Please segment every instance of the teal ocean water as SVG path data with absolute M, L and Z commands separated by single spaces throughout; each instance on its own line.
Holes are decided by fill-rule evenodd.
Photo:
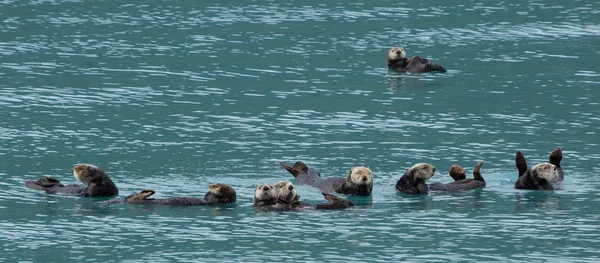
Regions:
M 600 136 L 600 3 L 593 1 L 434 1 L 401 3 L 389 1 L 335 3 L 328 1 L 297 2 L 257 0 L 251 1 L 0 1 L 0 256 L 0 262 L 551 262 L 600 262 Z M 252 192 L 257 185 L 293 179 L 277 162 L 298 160 L 319 169 L 323 176 L 346 176 L 351 166 L 364 165 L 373 170 L 375 186 L 372 197 L 349 197 L 357 207 L 342 211 L 265 212 L 252 209 Z M 78 163 L 91 163 L 105 169 L 120 189 L 120 198 L 143 189 L 155 189 L 158 197 L 202 196 L 210 183 L 229 183 L 238 191 L 237 205 L 221 207 L 157 207 L 99 204 L 104 200 L 50 195 L 25 188 L 24 181 L 50 175 L 66 183 L 75 183 L 71 168 Z M 447 171 L 453 163 L 471 170 L 480 159 L 484 161 L 482 172 L 488 183 L 485 189 L 450 194 L 400 195 L 394 189 L 395 182 L 413 163 L 426 162 L 438 167 L 432 181 L 450 182 Z M 554 148 L 563 147 L 565 180 L 557 191 L 545 192 L 513 190 L 517 175 L 513 154 L 523 150 L 530 164 L 546 161 Z M 447 74 L 401 74 L 387 71 L 385 54 L 392 46 L 404 46 L 409 56 L 421 55 L 448 68 Z M 307 203 L 322 203 L 322 196 L 314 187 L 298 186 L 298 192 Z

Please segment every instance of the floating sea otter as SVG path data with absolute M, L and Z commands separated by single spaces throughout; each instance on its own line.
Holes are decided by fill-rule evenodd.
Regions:
M 294 166 L 290 166 L 282 162 L 279 163 L 283 167 L 296 178 L 296 184 L 301 185 L 310 185 L 319 189 L 325 193 L 337 193 L 351 195 L 367 196 L 371 194 L 373 187 L 373 174 L 370 169 L 362 166 L 352 167 L 347 177 L 339 177 L 321 178 L 319 172 L 313 168 L 308 168 L 302 161 L 297 161 Z
M 560 161 L 562 160 L 562 148 L 558 148 L 550 153 L 549 159 L 550 163 L 541 163 L 529 168 L 528 168 L 526 160 L 522 152 L 517 151 L 515 160 L 516 166 L 519 172 L 519 177 L 515 185 L 515 189 L 544 190 L 555 190 L 551 183 L 563 181 L 564 177 L 563 171 L 560 165 Z
M 204 198 L 186 197 L 158 198 L 148 198 L 156 192 L 153 190 L 142 190 L 141 193 L 129 195 L 122 201 L 127 204 L 146 205 L 161 205 L 184 206 L 216 205 L 235 203 L 236 201 L 236 192 L 232 187 L 226 184 L 218 183 L 209 185 L 209 191 L 205 194 Z
M 87 164 L 81 164 L 73 167 L 73 175 L 86 186 L 76 185 L 64 185 L 58 180 L 54 178 L 48 177 L 34 181 L 26 181 L 25 185 L 31 189 L 47 191 L 47 193 L 71 195 L 78 195 L 86 197 L 105 197 L 118 195 L 118 189 L 106 173 L 101 169 L 93 165 Z
M 303 210 L 311 206 L 300 201 L 300 197 L 296 192 L 295 188 L 290 182 L 282 181 L 274 185 L 264 184 L 259 185 L 254 192 L 254 207 L 263 210 L 288 211 L 294 211 Z M 324 210 L 343 209 L 353 207 L 353 203 L 347 200 L 324 192 L 323 194 L 328 203 L 316 205 L 314 208 Z
M 427 193 L 430 191 L 438 191 L 451 192 L 463 190 L 470 190 L 482 187 L 485 187 L 486 183 L 480 172 L 483 162 L 479 162 L 473 171 L 474 179 L 466 179 L 466 175 L 462 179 L 460 173 L 464 174 L 464 168 L 457 166 L 453 166 L 450 171 L 450 175 L 459 179 L 454 182 L 448 183 L 447 184 L 439 183 L 426 184 L 426 181 L 433 177 L 436 169 L 432 165 L 425 163 L 419 163 L 414 165 L 406 171 L 397 182 L 396 187 L 397 190 L 404 193 L 415 194 L 422 194 Z
M 402 47 L 396 47 L 389 50 L 387 54 L 387 64 L 388 68 L 398 72 L 420 73 L 429 72 L 447 72 L 447 70 L 442 66 L 438 64 L 429 62 L 428 59 L 417 56 L 412 57 L 408 59 L 406 56 L 406 53 Z

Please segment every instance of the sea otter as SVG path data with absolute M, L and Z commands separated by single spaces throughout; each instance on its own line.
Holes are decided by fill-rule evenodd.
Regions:
M 554 190 L 554 188 L 551 184 L 552 179 L 557 175 L 557 168 L 555 165 L 548 163 L 540 163 L 528 169 L 522 174 L 520 173 L 519 177 L 515 185 L 515 189 L 540 190 Z
M 441 183 L 426 184 L 427 180 L 434 176 L 435 170 L 436 170 L 434 166 L 426 163 L 418 163 L 414 165 L 405 172 L 397 182 L 396 187 L 397 191 L 410 194 L 424 194 L 433 191 L 441 191 L 450 192 L 464 190 L 470 190 L 486 186 L 485 181 L 481 175 L 480 170 L 483 162 L 479 162 L 476 166 L 473 172 L 474 176 L 474 179 L 461 179 L 457 181 L 445 184 Z
M 86 197 L 105 197 L 118 195 L 118 188 L 103 170 L 91 164 L 81 164 L 73 167 L 73 175 L 86 186 L 76 185 L 63 185 L 59 180 L 49 177 L 48 177 L 34 181 L 26 181 L 25 185 L 32 189 L 45 191 L 48 193 L 52 193 L 70 195 L 78 195 Z
M 420 73 L 429 72 L 447 72 L 447 70 L 442 66 L 438 64 L 429 62 L 430 61 L 417 55 L 407 60 L 406 53 L 402 47 L 396 47 L 389 50 L 387 54 L 387 64 L 388 68 L 398 72 Z
M 335 193 L 351 195 L 367 196 L 371 194 L 373 187 L 373 173 L 369 168 L 361 166 L 356 167 L 352 167 L 346 178 L 342 177 L 321 178 L 319 172 L 313 168 L 308 168 L 302 161 L 297 161 L 294 166 L 290 166 L 282 162 L 279 163 L 283 167 L 296 178 L 296 184 L 301 185 L 310 185 L 319 189 L 325 193 Z
M 253 206 L 258 209 L 273 211 L 297 211 L 306 209 L 311 207 L 311 206 L 300 201 L 300 198 L 291 182 L 282 181 L 274 185 L 262 184 L 255 188 L 254 195 L 254 202 Z M 314 208 L 324 210 L 343 209 L 354 206 L 351 201 L 326 193 L 323 194 L 328 203 L 316 205 Z
M 556 176 L 552 179 L 551 183 L 559 182 L 564 180 L 564 175 L 563 170 L 560 164 L 562 157 L 562 148 L 559 147 L 551 152 L 549 156 L 549 163 L 555 165 L 557 169 Z M 526 160 L 522 152 L 517 151 L 515 160 L 517 168 L 519 172 L 519 177 L 526 172 L 528 168 Z
M 122 201 L 127 204 L 144 205 L 160 205 L 183 206 L 215 205 L 235 203 L 236 201 L 236 192 L 232 187 L 226 184 L 218 183 L 209 185 L 209 191 L 205 194 L 204 198 L 186 197 L 156 198 L 158 199 L 148 198 L 156 192 L 153 190 L 142 190 L 141 193 L 129 195 Z

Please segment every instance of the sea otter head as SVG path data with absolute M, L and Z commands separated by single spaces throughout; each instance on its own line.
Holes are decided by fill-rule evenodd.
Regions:
M 144 200 L 151 196 L 155 194 L 155 191 L 153 190 L 142 190 L 140 193 L 136 194 L 132 194 L 126 197 L 125 198 L 125 202 L 129 201 L 138 200 Z
M 373 184 L 373 174 L 371 170 L 369 168 L 361 166 L 357 166 L 359 167 L 352 167 L 347 177 L 347 181 L 357 185 L 366 185 Z
M 434 176 L 435 170 L 436 170 L 434 166 L 426 163 L 418 163 L 414 165 L 407 171 L 407 174 L 412 174 L 412 175 L 415 179 L 419 179 L 425 181 L 429 180 L 430 178 Z
M 236 193 L 235 191 L 230 185 L 221 183 L 215 183 L 217 184 L 213 184 L 209 185 L 209 192 L 206 194 L 211 194 L 216 197 L 219 203 L 235 203 L 236 201 Z
M 466 169 L 458 165 L 454 165 L 450 168 L 449 173 L 449 175 L 456 181 L 466 179 Z
M 87 186 L 92 182 L 97 182 L 103 179 L 108 177 L 106 173 L 101 169 L 93 165 L 89 164 L 82 164 L 75 166 L 73 169 L 73 173 L 76 179 L 77 179 L 85 185 Z
M 277 194 L 277 198 L 279 202 L 287 203 L 290 204 L 299 201 L 300 196 L 298 196 L 294 187 L 290 182 L 286 181 L 282 181 L 275 184 L 274 188 Z
M 388 67 L 393 64 L 397 60 L 406 58 L 406 53 L 402 47 L 394 47 L 388 51 L 387 56 Z
M 261 203 L 275 204 L 275 203 L 277 199 L 277 195 L 276 191 L 272 185 L 268 184 L 262 184 L 255 188 L 254 195 L 254 204 Z
M 552 179 L 556 176 L 557 172 L 557 168 L 555 165 L 548 163 L 541 163 L 536 165 L 531 168 L 531 173 L 535 179 L 543 179 L 547 181 L 548 183 L 552 181 Z

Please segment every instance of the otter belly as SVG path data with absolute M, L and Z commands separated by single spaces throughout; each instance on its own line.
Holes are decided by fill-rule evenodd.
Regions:
M 80 195 L 84 192 L 86 188 L 82 186 L 78 185 L 65 185 L 67 186 L 62 185 L 46 186 L 39 185 L 37 181 L 26 181 L 25 186 L 32 189 L 37 190 L 45 191 L 47 193 L 57 194 L 74 195 Z
M 138 200 L 127 200 L 124 202 L 128 204 L 145 205 L 161 205 L 182 206 L 188 206 L 209 205 L 214 203 L 208 203 L 205 199 L 190 197 L 173 197 L 171 198 L 150 199 Z
M 470 179 L 461 180 L 445 184 L 437 182 L 436 183 L 428 184 L 427 186 L 429 191 L 439 191 L 452 192 L 466 190 L 470 190 L 478 188 L 485 187 L 486 185 L 485 181 L 481 181 Z

